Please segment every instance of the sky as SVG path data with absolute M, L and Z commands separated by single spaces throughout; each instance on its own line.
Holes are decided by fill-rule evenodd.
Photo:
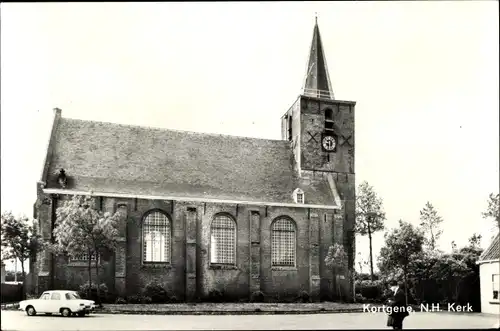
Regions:
M 419 225 L 419 212 L 429 200 L 443 218 L 440 248 L 448 250 L 453 239 L 461 246 L 475 232 L 483 235 L 483 246 L 488 245 L 494 229 L 492 220 L 483 220 L 480 213 L 486 209 L 488 195 L 499 190 L 499 134 L 498 1 L 456 1 L 436 2 L 370 1 L 366 2 L 302 2 L 109 3 L 1 3 L 1 210 L 32 216 L 36 193 L 36 182 L 40 179 L 54 107 L 62 109 L 62 117 L 183 130 L 274 139 L 281 139 L 280 118 L 297 98 L 303 83 L 316 12 L 336 100 L 356 101 L 356 182 L 368 181 L 383 199 L 388 229 L 395 227 L 400 219 Z M 364 258 L 368 256 L 367 238 L 357 238 L 357 249 Z M 374 236 L 375 259 L 383 243 L 383 232 Z

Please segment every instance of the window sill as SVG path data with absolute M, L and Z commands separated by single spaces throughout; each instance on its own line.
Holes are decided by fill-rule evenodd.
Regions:
M 240 269 L 238 267 L 234 265 L 224 264 L 210 264 L 210 269 L 217 270 L 236 270 Z
M 88 267 L 89 263 L 88 261 L 69 261 L 68 264 L 69 267 Z M 95 267 L 95 261 L 91 261 L 91 266 L 94 267 Z M 99 264 L 97 265 L 102 266 L 102 263 L 100 262 L 97 263 Z
M 272 271 L 296 271 L 298 270 L 297 267 L 287 266 L 274 266 L 270 269 L 272 269 Z
M 148 268 L 154 269 L 156 268 L 171 269 L 172 267 L 171 263 L 167 262 L 143 262 L 141 266 L 141 268 L 145 269 Z
M 491 304 L 495 304 L 500 305 L 500 300 L 496 299 L 498 300 L 492 299 L 494 300 L 490 300 L 489 303 Z

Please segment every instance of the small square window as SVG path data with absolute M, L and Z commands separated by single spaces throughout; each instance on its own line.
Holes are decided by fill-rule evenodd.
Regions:
M 302 198 L 304 198 L 302 193 L 298 193 L 297 196 L 297 203 L 304 203 L 304 199 Z

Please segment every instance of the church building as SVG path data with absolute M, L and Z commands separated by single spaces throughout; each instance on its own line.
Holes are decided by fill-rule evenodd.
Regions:
M 302 92 L 281 118 L 282 140 L 263 139 L 183 131 L 64 118 L 61 110 L 56 108 L 41 178 L 38 182 L 35 212 L 43 239 L 48 242 L 52 241 L 57 208 L 73 195 L 91 195 L 101 211 L 120 212 L 118 245 L 112 255 L 101 259 L 100 281 L 121 297 L 138 295 L 149 282 L 159 283 L 172 294 L 185 301 L 207 298 L 215 290 L 230 298 L 245 299 L 258 292 L 278 298 L 297 297 L 303 290 L 313 298 L 336 297 L 339 282 L 344 295 L 353 299 L 354 219 L 355 207 L 354 118 L 355 102 L 336 99 L 331 85 L 319 29 L 316 21 L 309 56 L 309 63 Z M 77 288 L 88 280 L 87 271 L 89 256 L 63 258 L 45 250 L 38 253 L 32 264 L 34 275 L 33 282 L 37 290 Z M 324 264 L 329 247 L 337 243 L 343 245 L 349 256 L 345 266 L 335 272 Z

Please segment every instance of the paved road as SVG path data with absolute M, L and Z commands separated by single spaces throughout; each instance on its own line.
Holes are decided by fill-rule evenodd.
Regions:
M 310 329 L 385 329 L 386 317 L 383 313 L 316 314 L 304 315 L 224 315 L 220 316 L 212 315 L 117 315 L 95 314 L 82 318 L 76 317 L 66 318 L 58 316 L 42 316 L 28 317 L 25 313 L 18 311 L 1 311 L 1 330 L 105 330 L 198 330 L 202 329 L 231 330 L 275 330 Z M 498 322 L 498 317 L 478 314 L 473 315 L 442 313 L 413 313 L 405 322 L 404 328 L 454 328 L 458 329 L 491 328 Z

